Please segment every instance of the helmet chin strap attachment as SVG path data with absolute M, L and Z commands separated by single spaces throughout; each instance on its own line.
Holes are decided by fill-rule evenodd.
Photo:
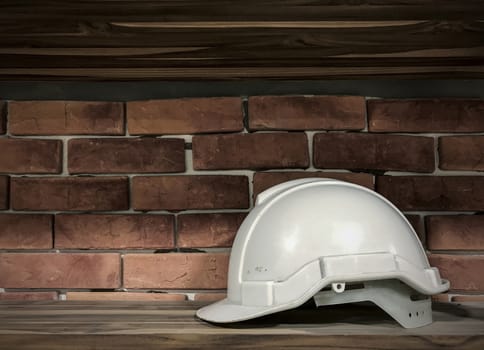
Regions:
M 346 289 L 345 283 L 332 283 L 332 289 L 318 292 L 313 298 L 317 306 L 341 304 L 368 301 L 372 302 L 378 306 L 386 312 L 405 328 L 412 328 L 421 327 L 432 323 L 431 299 L 427 296 L 420 294 L 405 284 L 395 279 L 377 280 L 363 282 L 363 288 L 355 289 Z
M 336 293 L 341 293 L 345 291 L 345 283 L 332 283 L 332 290 Z

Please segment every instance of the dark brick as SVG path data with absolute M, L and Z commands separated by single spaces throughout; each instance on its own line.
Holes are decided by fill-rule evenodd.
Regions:
M 484 171 L 484 136 L 451 136 L 439 138 L 439 168 L 446 170 L 467 170 Z
M 426 217 L 427 235 L 428 248 L 436 250 L 484 250 L 484 215 L 447 215 L 443 216 L 430 216 Z
M 453 211 L 479 211 L 484 210 L 484 177 L 476 176 L 386 176 L 381 176 L 377 178 L 377 190 L 403 211 L 428 210 L 444 211 L 448 210 Z
M 243 130 L 242 100 L 238 97 L 222 97 L 218 98 L 192 98 L 140 101 L 127 102 L 127 111 L 128 127 L 129 133 L 133 135 L 148 134 L 190 134 L 214 132 L 224 132 L 239 131 Z
M 60 135 L 64 134 L 79 135 L 120 135 L 124 134 L 124 120 L 123 103 L 111 102 L 64 101 L 13 101 L 9 103 L 9 129 L 11 134 L 16 135 Z
M 0 101 L 0 134 L 5 134 L 6 132 L 6 121 L 7 107 L 7 103 L 3 101 Z
M 435 168 L 434 149 L 434 139 L 429 137 L 419 137 L 399 135 L 384 135 L 353 133 L 322 133 L 314 135 L 313 147 L 314 165 L 318 168 L 341 169 L 366 169 L 423 172 L 433 172 Z
M 206 175 L 198 175 L 180 176 L 141 177 L 134 177 L 132 181 L 132 204 L 134 209 L 139 210 L 164 210 L 203 209 L 235 209 L 248 208 L 249 203 L 248 180 L 246 176 Z
M 359 173 L 346 173 L 324 172 L 258 172 L 254 174 L 253 186 L 254 198 L 260 193 L 265 190 L 280 183 L 301 178 L 317 177 L 320 178 L 331 178 L 354 183 L 373 189 L 373 176 L 369 174 Z
M 68 161 L 70 173 L 130 173 L 181 172 L 185 171 L 185 159 L 184 140 L 171 138 L 169 139 L 118 139 L 105 138 L 101 139 L 74 139 L 69 141 L 69 157 Z
M 128 179 L 124 177 L 59 177 L 55 178 L 37 177 L 30 177 L 26 178 L 12 178 L 11 183 L 11 198 L 12 208 L 16 210 L 124 210 L 129 208 L 128 191 Z
M 145 248 L 149 249 L 174 248 L 174 219 L 172 215 L 114 215 L 106 214 L 102 215 L 70 214 L 61 214 L 56 216 L 55 225 L 55 248 L 60 249 L 132 249 Z
M 422 221 L 420 216 L 418 215 L 405 215 L 405 216 L 417 234 L 423 245 L 425 245 L 425 236 Z
M 246 213 L 208 213 L 206 214 L 183 214 L 177 216 L 177 245 L 184 248 L 201 247 L 231 247 L 237 231 L 240 225 L 246 216 Z
M 249 98 L 248 102 L 249 124 L 250 129 L 255 130 L 317 130 L 324 129 L 333 130 L 337 129 L 342 130 L 356 130 L 365 128 L 365 101 L 364 97 L 354 96 L 255 96 Z
M 259 134 L 212 135 L 194 136 L 192 141 L 193 157 L 193 163 L 194 169 L 201 170 L 208 169 L 212 170 L 221 169 L 260 169 L 283 168 L 305 168 L 309 166 L 309 155 L 307 137 L 305 133 L 263 133 Z
M 8 214 L 0 214 L 0 249 L 51 249 L 53 246 L 52 223 L 52 215 Z
M 60 173 L 62 170 L 62 143 L 60 140 L 16 139 L 4 138 L 0 140 L 0 172 L 15 174 L 28 173 L 38 174 L 49 173 Z
M 9 177 L 7 176 L 0 176 L 0 210 L 4 209 L 8 209 L 9 205 Z
M 428 99 L 406 100 L 368 100 L 368 110 L 369 130 L 376 132 L 479 132 L 484 131 L 484 100 L 474 99 Z

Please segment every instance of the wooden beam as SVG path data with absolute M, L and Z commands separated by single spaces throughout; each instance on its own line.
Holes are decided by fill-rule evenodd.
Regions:
M 0 80 L 160 80 L 186 80 L 197 79 L 216 80 L 261 78 L 269 79 L 400 78 L 484 78 L 484 7 L 481 0 L 452 1 L 448 0 L 375 0 L 343 1 L 274 0 L 246 1 L 214 0 L 201 2 L 192 0 L 164 1 L 105 0 L 68 2 L 59 0 L 33 1 L 7 1 L 0 3 Z

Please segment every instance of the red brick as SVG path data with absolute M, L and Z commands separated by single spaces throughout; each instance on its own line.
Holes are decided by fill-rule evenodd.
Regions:
M 9 129 L 11 134 L 16 135 L 55 135 L 64 134 L 79 135 L 83 134 L 90 135 L 120 135 L 124 134 L 124 120 L 123 103 L 111 102 L 61 101 L 13 101 L 9 103 Z
M 427 240 L 429 249 L 442 250 L 484 250 L 484 215 L 449 215 L 447 216 L 432 216 L 426 217 L 427 235 Z
M 6 119 L 7 103 L 3 101 L 0 101 L 0 134 L 5 134 L 6 132 Z
M 441 294 L 433 295 L 431 297 L 432 302 L 445 303 L 446 303 L 450 302 L 449 295 L 450 294 L 444 293 Z
M 131 254 L 125 255 L 123 259 L 124 265 L 124 286 L 127 288 L 152 288 L 175 289 L 219 289 L 226 288 L 228 267 L 228 254 L 222 253 L 169 253 L 165 254 Z
M 439 168 L 446 170 L 467 170 L 484 171 L 484 136 L 451 136 L 439 138 Z
M 368 110 L 369 130 L 376 132 L 477 132 L 484 131 L 484 118 L 481 117 L 484 113 L 484 100 L 474 99 L 428 99 L 406 100 L 368 100 Z
M 8 209 L 9 205 L 9 177 L 7 176 L 0 176 L 0 210 L 3 209 Z
M 377 190 L 384 196 L 392 202 L 403 211 L 425 210 L 448 211 L 480 211 L 484 210 L 484 177 L 475 176 L 381 176 L 377 178 Z
M 132 181 L 132 205 L 135 210 L 172 210 L 195 209 L 235 209 L 248 208 L 249 203 L 248 180 L 246 176 L 206 175 L 197 175 L 183 176 L 135 177 Z
M 452 302 L 478 302 L 483 303 L 484 301 L 484 295 L 455 295 L 457 296 L 452 296 L 451 299 Z
M 224 132 L 239 131 L 243 130 L 242 99 L 237 97 L 223 97 L 219 98 L 190 98 L 127 102 L 127 116 L 129 133 L 133 135 L 146 134 L 190 134 L 214 132 Z
M 364 169 L 427 172 L 433 172 L 435 168 L 434 149 L 434 139 L 429 137 L 419 137 L 399 135 L 381 135 L 362 133 L 322 133 L 314 135 L 313 145 L 314 163 L 316 168 L 344 169 Z
M 40 215 L 17 214 L 0 214 L 0 249 L 51 249 L 53 245 L 52 238 L 52 216 L 39 214 Z
M 0 299 L 5 301 L 10 300 L 10 301 L 17 300 L 27 301 L 52 300 L 58 300 L 58 293 L 53 291 L 51 292 L 6 292 L 0 293 Z
M 436 254 L 431 254 L 429 258 L 431 266 L 438 267 L 441 277 L 450 280 L 450 290 L 458 290 L 478 292 L 484 291 L 484 279 L 482 273 L 484 269 L 484 255 L 458 255 Z
M 260 193 L 269 188 L 280 183 L 292 180 L 303 178 L 317 177 L 318 178 L 331 178 L 350 182 L 373 189 L 373 176 L 369 174 L 359 173 L 346 173 L 324 172 L 304 172 L 258 172 L 254 174 L 253 186 L 254 198 Z
M 16 210 L 124 210 L 129 208 L 128 197 L 128 179 L 124 177 L 59 177 L 55 178 L 37 177 L 30 177 L 26 178 L 12 178 L 11 183 L 11 198 L 12 208 Z
M 185 160 L 184 139 L 154 139 L 149 138 L 129 139 L 125 139 L 103 138 L 104 139 L 74 139 L 69 141 L 69 173 L 129 173 L 180 172 L 185 171 Z
M 309 165 L 309 154 L 307 136 L 303 133 L 260 133 L 254 134 L 210 135 L 194 136 L 192 140 L 193 158 L 193 165 L 195 170 L 240 169 L 260 169 L 283 168 L 307 168 Z
M 227 296 L 226 293 L 196 293 L 194 296 L 194 301 L 214 302 L 217 301 L 224 299 Z
M 62 170 L 62 142 L 59 140 L 18 139 L 4 138 L 0 140 L 0 171 L 0 172 L 16 174 L 23 173 L 34 173 L 38 174 L 45 173 L 60 173 Z
M 0 253 L 0 287 L 5 288 L 120 288 L 120 254 L 108 253 L 97 254 L 87 253 L 66 254 L 61 253 Z
M 356 130 L 365 128 L 365 101 L 364 97 L 354 96 L 255 96 L 249 98 L 248 102 L 249 124 L 250 129 L 255 130 L 316 130 L 321 129 L 336 130 L 334 129 Z
M 168 248 L 174 248 L 174 217 L 171 215 L 112 215 L 108 214 L 96 215 L 58 214 L 55 220 L 55 248 L 60 249 L 105 249 Z
M 199 247 L 231 247 L 237 231 L 242 222 L 247 214 L 245 213 L 209 213 L 207 214 L 182 214 L 177 217 L 177 245 L 184 248 Z
M 128 292 L 66 292 L 66 300 L 87 301 L 165 301 L 186 301 L 186 295 L 180 294 L 162 293 Z

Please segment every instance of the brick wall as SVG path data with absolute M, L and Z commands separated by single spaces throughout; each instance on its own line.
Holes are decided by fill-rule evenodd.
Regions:
M 350 96 L 253 96 L 246 98 L 202 98 L 128 102 L 0 101 L 0 299 L 137 300 L 215 300 L 221 297 L 225 288 L 229 249 L 238 227 L 253 204 L 254 196 L 272 185 L 292 179 L 311 176 L 336 178 L 356 183 L 380 192 L 407 214 L 429 253 L 430 259 L 452 283 L 451 293 L 438 297 L 442 300 L 484 300 L 484 214 L 484 156 L 484 100 L 466 99 L 391 100 Z

